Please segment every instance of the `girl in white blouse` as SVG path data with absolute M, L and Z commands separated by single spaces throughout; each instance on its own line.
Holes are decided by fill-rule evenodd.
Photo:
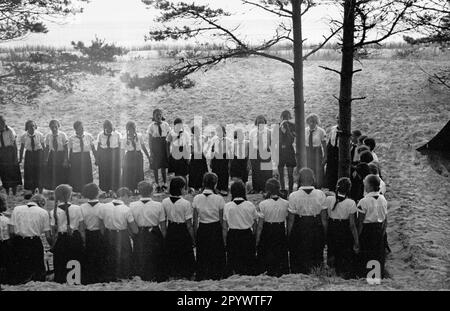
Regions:
M 323 258 L 324 242 L 326 234 L 327 222 L 328 214 L 327 216 L 326 196 L 322 191 L 314 188 L 315 178 L 313 171 L 309 168 L 305 168 L 300 171 L 298 184 L 301 186 L 297 191 L 292 193 L 289 198 L 288 237 L 289 239 L 291 272 L 307 274 L 311 273 L 312 269 L 320 267 L 323 263 Z
M 327 143 L 326 131 L 320 127 L 320 120 L 317 114 L 311 114 L 305 119 L 308 126 L 305 131 L 306 138 L 307 160 L 307 167 L 314 171 L 315 177 L 315 186 L 321 189 L 324 184 L 324 166 L 327 161 Z
M 168 226 L 166 238 L 166 261 L 169 277 L 190 279 L 193 275 L 195 270 L 195 261 L 193 247 L 195 244 L 193 225 L 193 211 L 190 202 L 182 198 L 183 190 L 186 185 L 185 178 L 177 176 L 171 180 L 169 188 L 170 193 L 170 197 L 163 200 L 162 204 L 164 208 L 167 220 Z
M 103 124 L 103 131 L 98 134 L 98 145 L 97 149 L 98 157 L 97 163 L 99 170 L 99 188 L 103 191 L 111 194 L 111 192 L 117 191 L 120 186 L 121 164 L 121 149 L 122 137 L 120 133 L 115 130 L 111 121 L 105 120 Z
M 59 130 L 60 124 L 58 120 L 50 120 L 49 125 L 51 132 L 45 136 L 45 161 L 47 169 L 46 174 L 45 188 L 49 190 L 54 190 L 59 185 L 69 183 L 69 173 L 68 166 L 69 168 L 68 153 L 68 139 L 65 133 Z
M 212 173 L 206 173 L 203 179 L 203 183 L 204 191 L 193 199 L 194 217 L 194 228 L 196 235 L 197 247 L 196 251 L 197 257 L 197 269 L 196 280 L 208 280 L 210 279 L 217 280 L 223 277 L 225 266 L 225 251 L 222 233 L 223 211 L 225 202 L 222 196 L 215 194 L 215 190 L 218 178 L 216 174 Z
M 14 196 L 17 192 L 17 186 L 22 184 L 22 180 L 20 168 L 18 161 L 17 150 L 16 138 L 16 134 L 14 130 L 6 124 L 5 118 L 0 114 L 0 179 L 4 188 L 5 188 L 7 194 L 9 195 L 11 189 Z
M 254 204 L 246 199 L 246 191 L 245 184 L 241 181 L 236 181 L 231 185 L 230 192 L 231 190 L 232 201 L 226 204 L 224 208 L 223 223 L 223 238 L 226 245 L 228 265 L 228 269 L 232 274 L 245 275 L 254 275 L 256 272 L 256 244 L 255 235 L 257 226 L 258 216 L 257 210 Z
M 217 189 L 221 195 L 225 196 L 228 195 L 229 181 L 229 169 L 230 161 L 233 157 L 233 141 L 226 136 L 226 130 L 225 126 L 218 126 L 216 129 L 216 136 L 212 139 L 211 154 L 212 157 L 211 162 L 211 166 L 212 172 L 218 176 L 218 180 Z
M 73 127 L 76 134 L 70 137 L 68 146 L 69 148 L 70 170 L 70 184 L 73 188 L 73 192 L 81 193 L 85 185 L 93 182 L 92 162 L 91 157 L 91 151 L 96 159 L 96 151 L 94 143 L 94 139 L 92 135 L 88 133 L 85 133 L 83 123 L 80 121 L 76 121 Z
M 84 262 L 83 258 L 85 238 L 85 227 L 83 215 L 80 206 L 71 204 L 72 188 L 68 185 L 60 185 L 55 190 L 55 208 L 50 214 L 50 221 L 56 241 L 53 248 L 54 262 L 55 282 L 60 283 L 66 283 L 68 270 L 67 265 L 68 261 L 77 260 L 83 268 Z
M 359 242 L 356 224 L 356 202 L 349 198 L 352 183 L 349 178 L 341 178 L 337 183 L 335 196 L 327 196 L 326 203 L 328 210 L 328 232 L 327 243 L 328 247 L 327 251 L 328 265 L 335 268 L 337 274 L 345 278 L 349 278 L 354 276 L 355 268 L 355 253 L 359 252 Z
M 271 276 L 280 276 L 289 272 L 288 257 L 288 249 L 286 231 L 286 222 L 288 214 L 289 203 L 280 197 L 280 191 L 281 187 L 280 182 L 276 179 L 269 179 L 266 183 L 266 199 L 259 204 L 259 220 L 256 239 L 258 254 L 258 260 L 261 273 L 266 273 Z
M 184 128 L 183 119 L 177 118 L 174 122 L 174 128 L 167 137 L 169 152 L 169 173 L 173 173 L 177 176 L 183 176 L 187 181 L 187 176 L 189 172 L 189 162 L 191 154 L 191 139 L 189 134 Z

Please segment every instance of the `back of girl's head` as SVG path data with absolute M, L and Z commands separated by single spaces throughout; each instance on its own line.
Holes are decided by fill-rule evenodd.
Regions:
M 352 185 L 350 178 L 346 178 L 346 177 L 338 180 L 336 188 L 336 193 L 344 194 L 345 195 L 349 195 Z
M 280 183 L 277 179 L 273 178 L 272 178 L 268 180 L 267 181 L 265 185 L 265 189 L 267 193 L 268 196 L 275 195 L 280 195 L 280 190 L 281 188 Z
M 362 135 L 358 137 L 358 143 L 362 145 L 363 144 L 365 139 L 368 138 L 366 135 Z
M 310 186 L 314 185 L 315 181 L 315 176 L 313 171 L 309 168 L 302 168 L 299 173 L 298 184 L 301 186 Z
M 173 178 L 170 183 L 169 190 L 171 196 L 181 196 L 183 192 L 184 187 L 186 186 L 186 182 L 184 178 L 180 176 L 177 176 Z
M 245 200 L 247 200 L 246 195 L 246 189 L 245 185 L 242 180 L 238 180 L 233 182 L 230 188 L 231 195 L 233 200 L 237 198 L 242 198 Z
M 176 118 L 174 121 L 174 125 L 181 124 L 183 123 L 183 120 L 180 118 Z
M 7 209 L 7 196 L 5 194 L 1 193 L 0 194 L 0 213 L 5 212 Z
M 55 195 L 55 201 L 64 202 L 69 202 L 72 194 L 72 188 L 70 185 L 62 184 L 64 185 L 59 185 L 55 190 L 54 197 Z
M 206 189 L 214 190 L 217 184 L 218 180 L 218 176 L 214 173 L 205 173 L 203 177 L 203 187 Z
M 116 196 L 119 198 L 126 198 L 130 196 L 131 194 L 130 190 L 126 187 L 121 187 L 123 188 L 118 189 L 116 193 Z
M 29 131 L 27 130 L 31 128 L 35 129 L 37 128 L 37 127 L 36 123 L 32 120 L 27 120 L 25 124 L 25 131 Z
M 356 171 L 359 176 L 363 179 L 368 175 L 370 174 L 369 167 L 367 163 L 359 163 L 356 167 Z
M 380 191 L 380 179 L 378 176 L 374 175 L 367 175 L 364 180 L 364 182 L 366 189 L 367 192 L 376 192 Z
M 83 197 L 84 197 L 90 200 L 93 200 L 97 198 L 99 194 L 99 188 L 95 183 L 91 183 L 86 185 L 85 185 L 82 192 Z
M 360 145 L 362 146 L 357 147 L 357 152 L 359 155 L 366 151 L 369 151 L 370 153 L 370 148 L 364 145 Z
M 375 139 L 371 138 L 367 138 L 363 141 L 364 145 L 365 145 L 369 147 L 370 151 L 373 151 L 374 150 L 376 146 L 376 142 Z
M 36 203 L 39 207 L 43 207 L 42 208 L 46 206 L 47 200 L 44 196 L 40 194 L 36 194 L 31 198 L 31 202 L 32 202 Z
M 139 192 L 142 197 L 149 197 L 151 196 L 153 192 L 153 188 L 151 184 L 150 183 L 145 181 L 141 181 L 138 185 L 138 190 Z
M 373 163 L 369 163 L 368 166 L 369 166 L 369 170 L 370 174 L 375 175 L 379 175 L 379 169 L 377 165 Z
M 360 154 L 360 162 L 363 163 L 367 163 L 367 164 L 371 163 L 374 159 L 372 153 L 369 151 L 364 151 L 364 152 Z
M 356 138 L 360 138 L 358 137 L 362 136 L 362 132 L 359 130 L 355 130 L 353 131 L 352 132 L 352 136 Z

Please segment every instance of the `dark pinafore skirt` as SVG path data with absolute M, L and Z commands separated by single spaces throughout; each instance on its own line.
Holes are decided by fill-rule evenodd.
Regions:
M 249 172 L 248 163 L 248 158 L 243 159 L 239 159 L 236 155 L 232 161 L 231 159 L 230 168 L 230 176 L 232 179 L 235 178 L 240 179 L 245 183 L 247 183 L 248 179 Z
M 13 284 L 14 269 L 13 268 L 14 261 L 12 244 L 12 240 L 6 240 L 4 241 L 0 241 L 0 284 Z
M 324 232 L 320 215 L 314 216 L 304 216 L 300 217 L 296 215 L 291 234 L 289 240 L 290 258 L 291 272 L 295 274 L 301 273 L 304 274 L 310 274 L 313 268 L 319 268 L 323 263 L 324 237 Z
M 217 190 L 222 191 L 228 191 L 229 185 L 229 165 L 230 161 L 226 158 L 226 154 L 225 154 L 220 158 L 216 158 L 214 157 L 211 161 L 211 168 L 212 172 L 216 174 L 218 177 Z
M 360 271 L 359 276 L 365 278 L 368 274 L 373 268 L 367 268 L 367 264 L 371 261 L 378 261 L 380 264 L 381 272 L 381 278 L 385 277 L 384 276 L 385 258 L 385 249 L 383 225 L 382 223 L 370 223 L 366 224 L 363 224 L 363 228 L 359 238 L 360 246 Z
M 161 231 L 159 227 L 140 227 L 138 235 L 133 240 L 134 244 L 133 251 L 133 257 L 134 273 L 145 281 L 151 281 L 162 282 L 166 280 L 164 257 L 164 239 Z
M 227 237 L 227 257 L 228 273 L 231 275 L 235 274 L 238 275 L 255 275 L 257 269 L 255 237 L 251 229 L 242 230 L 236 229 L 229 229 Z
M 323 187 L 324 181 L 324 173 L 323 158 L 323 154 L 322 147 L 306 147 L 307 155 L 307 167 L 314 171 L 316 182 L 315 187 L 319 189 Z
M 327 159 L 325 179 L 325 186 L 331 191 L 335 191 L 335 189 L 338 179 L 338 172 L 339 152 L 339 148 L 336 146 L 332 146 L 330 142 L 328 142 L 327 149 Z
M 84 279 L 86 284 L 91 284 L 100 283 L 105 280 L 106 260 L 106 252 L 107 250 L 106 245 L 106 241 L 100 230 L 93 231 L 87 230 L 86 231 L 85 265 L 82 271 L 84 275 Z
M 73 231 L 71 235 L 67 233 L 59 233 L 53 251 L 54 277 L 54 281 L 58 283 L 63 284 L 67 282 L 67 275 L 72 270 L 67 268 L 67 263 L 74 260 L 79 262 L 81 266 L 81 273 L 85 264 L 84 257 L 84 251 L 83 242 L 79 231 Z M 82 277 L 81 281 L 84 285 L 84 281 Z M 81 275 L 83 278 L 83 273 Z
M 265 185 L 268 180 L 273 177 L 273 173 L 272 169 L 266 169 L 271 166 L 271 159 L 264 160 L 260 158 L 259 153 L 257 159 L 250 160 L 251 164 L 252 174 L 252 187 L 254 191 L 259 192 L 265 192 Z
M 288 246 L 286 232 L 285 222 L 277 223 L 272 223 L 264 222 L 263 228 L 260 241 L 258 247 L 257 246 L 259 273 L 266 273 L 270 276 L 280 277 L 281 276 L 289 273 L 288 254 Z
M 47 163 L 46 172 L 46 177 L 45 188 L 49 190 L 54 190 L 58 186 L 64 184 L 69 184 L 69 169 L 63 165 L 65 157 L 64 151 L 57 151 L 59 152 L 50 151 Z
M 24 170 L 24 189 L 26 190 L 33 191 L 37 188 L 41 188 L 43 185 L 43 157 L 44 155 L 43 150 L 39 150 L 31 151 L 27 150 L 25 153 Z
M 107 192 L 112 190 L 113 191 L 117 191 L 120 186 L 121 165 L 120 158 L 120 148 L 98 148 L 98 157 L 99 179 L 99 188 L 103 191 Z
M 189 187 L 196 189 L 201 189 L 203 186 L 203 179 L 204 175 L 208 172 L 208 168 L 206 158 L 203 154 L 200 159 L 195 158 L 194 154 L 192 154 L 191 159 L 189 165 Z
M 45 281 L 45 274 L 46 270 L 44 260 L 44 250 L 41 238 L 39 237 L 25 238 L 18 236 L 13 238 L 12 250 L 13 252 L 13 277 L 12 282 L 15 284 L 22 284 L 31 281 L 41 282 Z
M 105 232 L 106 248 L 107 246 L 106 255 L 107 253 L 106 262 L 107 269 L 106 274 L 106 280 L 114 282 L 115 281 L 129 279 L 132 273 L 132 246 L 130 237 L 128 229 L 122 230 L 111 230 L 107 229 Z
M 16 149 L 12 146 L 5 147 L 0 147 L 0 179 L 4 188 L 8 189 L 17 187 L 18 185 L 22 185 L 22 178 L 19 163 L 18 165 L 17 158 Z
M 72 152 L 70 160 L 70 184 L 73 188 L 73 191 L 76 192 L 81 193 L 85 185 L 93 182 L 92 162 L 91 159 L 90 152 L 80 152 L 76 153 Z
M 165 169 L 169 166 L 167 150 L 167 144 L 166 137 L 152 137 L 151 140 L 151 145 L 152 159 L 151 168 L 152 170 Z
M 175 278 L 183 278 L 190 279 L 193 275 L 195 271 L 195 260 L 192 242 L 192 240 L 188 231 L 186 223 L 175 223 L 169 221 L 165 243 L 166 259 L 165 261 L 167 265 L 168 276 Z
M 335 270 L 337 274 L 346 278 L 350 278 L 355 276 L 356 268 L 355 270 L 356 258 L 353 249 L 354 242 L 350 227 L 350 223 L 348 219 L 344 220 L 335 219 L 329 218 L 328 224 L 328 228 L 327 247 L 328 245 L 327 253 L 328 259 L 333 258 Z
M 200 223 L 197 233 L 197 272 L 196 279 L 200 281 L 203 280 L 219 280 L 224 276 L 226 265 L 226 256 L 224 243 L 222 233 L 222 227 L 220 222 L 215 222 L 210 224 Z
M 141 151 L 127 151 L 124 158 L 123 170 L 122 181 L 123 186 L 128 188 L 129 190 L 133 191 L 137 190 L 138 183 L 144 180 L 144 170 L 143 165 L 144 167 L 143 155 Z

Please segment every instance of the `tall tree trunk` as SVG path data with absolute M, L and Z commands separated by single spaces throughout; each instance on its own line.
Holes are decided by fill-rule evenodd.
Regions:
M 339 127 L 342 132 L 341 133 L 339 141 L 339 177 L 350 177 L 351 159 L 350 142 L 352 123 L 351 125 L 352 109 L 352 96 L 353 64 L 354 56 L 355 10 L 356 0 L 344 0 L 344 12 L 343 35 L 342 60 L 341 71 L 341 77 L 339 103 L 339 117 L 340 115 Z
M 305 113 L 304 102 L 303 79 L 303 46 L 302 29 L 301 8 L 302 0 L 291 0 L 293 16 L 293 29 L 294 43 L 293 47 L 294 53 L 294 90 L 295 112 L 296 134 L 296 151 L 297 169 L 299 170 L 306 166 L 306 156 L 305 133 Z

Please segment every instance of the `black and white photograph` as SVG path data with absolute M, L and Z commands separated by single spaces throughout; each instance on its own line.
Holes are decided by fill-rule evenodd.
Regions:
M 169 300 L 159 301 L 168 307 L 235 310 L 248 306 L 268 311 L 280 303 L 279 292 L 327 291 L 450 291 L 450 0 L 14 0 L 0 0 L 0 291 L 99 291 L 172 292 Z

